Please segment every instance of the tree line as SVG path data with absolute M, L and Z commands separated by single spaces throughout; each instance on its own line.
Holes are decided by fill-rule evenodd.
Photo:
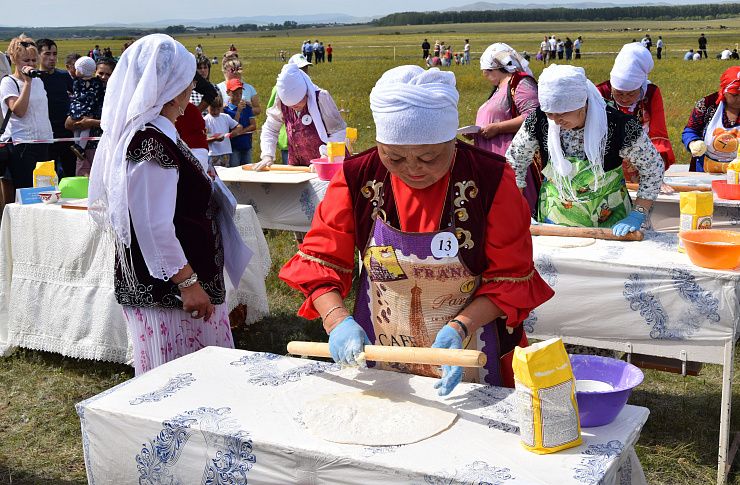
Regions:
M 654 20 L 707 20 L 732 17 L 740 15 L 740 3 L 725 4 L 684 5 L 678 6 L 640 6 L 579 9 L 567 8 L 517 9 L 476 11 L 418 12 L 404 12 L 391 14 L 371 21 L 372 25 L 385 26 L 420 25 L 454 23 L 506 22 L 597 21 Z

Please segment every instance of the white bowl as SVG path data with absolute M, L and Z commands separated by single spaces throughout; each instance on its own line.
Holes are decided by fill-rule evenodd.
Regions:
M 59 201 L 61 197 L 61 191 L 44 191 L 38 193 L 39 197 L 43 203 L 47 204 L 51 204 L 55 203 Z

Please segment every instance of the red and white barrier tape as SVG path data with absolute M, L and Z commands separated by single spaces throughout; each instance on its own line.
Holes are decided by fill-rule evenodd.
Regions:
M 89 141 L 99 141 L 102 137 L 70 137 L 66 138 L 41 139 L 35 140 L 12 140 L 12 145 L 25 144 L 47 144 L 59 142 L 66 142 Z M 4 146 L 8 144 L 8 142 L 4 143 L 0 143 L 0 147 Z

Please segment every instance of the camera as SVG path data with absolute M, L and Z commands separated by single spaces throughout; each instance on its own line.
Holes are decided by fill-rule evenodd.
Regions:
M 42 73 L 42 71 L 35 69 L 23 69 L 22 72 L 27 76 L 31 78 L 40 77 L 41 77 Z

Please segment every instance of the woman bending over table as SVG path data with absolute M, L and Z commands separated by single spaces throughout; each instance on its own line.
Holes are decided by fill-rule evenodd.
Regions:
M 354 363 L 366 344 L 413 347 L 472 348 L 486 352 L 489 360 L 483 369 L 465 372 L 465 378 L 494 385 L 513 386 L 511 358 L 514 347 L 528 344 L 521 324 L 531 311 L 554 295 L 533 266 L 528 206 L 516 187 L 513 172 L 502 157 L 455 140 L 458 123 L 458 96 L 453 73 L 413 66 L 401 66 L 385 72 L 370 93 L 370 103 L 376 127 L 377 146 L 345 161 L 342 169 L 330 183 L 298 253 L 282 269 L 279 277 L 307 297 L 298 314 L 310 319 L 321 317 L 329 338 L 330 351 L 336 362 Z M 445 366 L 441 375 L 436 367 L 421 365 L 379 365 L 383 368 L 441 378 L 436 385 L 442 395 L 450 393 L 463 377 L 463 368 Z M 351 288 L 355 254 L 359 249 L 364 267 L 353 314 L 343 304 Z
M 540 107 L 530 114 L 513 140 L 505 156 L 515 170 L 518 186 L 523 189 L 526 185 L 526 176 L 528 168 L 538 150 L 544 165 L 542 172 L 546 179 L 540 191 L 537 221 L 579 227 L 611 227 L 615 235 L 621 236 L 641 228 L 659 192 L 664 172 L 663 161 L 645 132 L 635 118 L 607 105 L 596 87 L 587 78 L 582 67 L 554 65 L 543 70 L 539 80 L 539 96 Z M 624 159 L 631 162 L 640 176 L 637 198 L 633 206 L 626 188 L 622 165 Z

